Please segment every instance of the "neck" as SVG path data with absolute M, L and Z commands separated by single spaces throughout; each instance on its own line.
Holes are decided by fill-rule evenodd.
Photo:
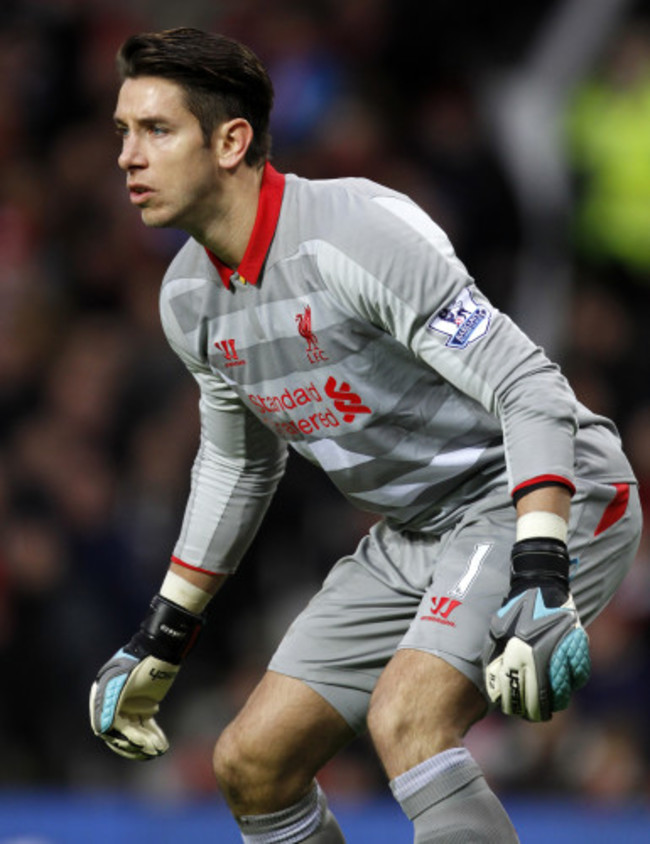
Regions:
M 214 215 L 200 234 L 194 234 L 195 238 L 223 261 L 228 266 L 236 268 L 242 260 L 251 236 L 256 217 L 263 173 L 264 169 L 242 165 L 236 169 L 225 174 L 219 212 Z

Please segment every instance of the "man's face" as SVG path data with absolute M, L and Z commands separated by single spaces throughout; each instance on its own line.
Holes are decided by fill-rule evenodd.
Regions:
M 158 227 L 173 226 L 198 235 L 205 230 L 218 210 L 219 184 L 219 170 L 213 148 L 206 146 L 198 119 L 186 108 L 182 88 L 172 81 L 157 77 L 148 76 L 125 80 L 121 87 L 114 116 L 117 129 L 122 138 L 122 149 L 117 162 L 126 173 L 130 200 L 141 212 L 145 225 Z

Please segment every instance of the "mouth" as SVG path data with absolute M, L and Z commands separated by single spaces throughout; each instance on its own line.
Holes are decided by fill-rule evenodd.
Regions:
M 153 190 L 149 186 L 143 185 L 136 184 L 128 186 L 129 196 L 131 203 L 135 205 L 141 205 L 148 201 L 153 194 Z

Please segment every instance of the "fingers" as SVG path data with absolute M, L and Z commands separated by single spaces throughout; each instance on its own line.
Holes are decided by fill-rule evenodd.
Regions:
M 517 638 L 512 638 L 508 642 L 502 654 L 486 667 L 486 686 L 492 703 L 499 703 L 503 712 L 508 715 L 516 715 L 532 721 L 546 720 L 551 716 L 540 689 L 533 650 L 531 646 Z
M 169 744 L 163 732 L 153 719 L 141 719 L 137 717 L 116 716 L 115 723 L 111 730 L 99 735 L 114 752 L 127 758 L 137 760 L 148 760 L 162 755 L 169 749 Z
M 590 675 L 591 668 L 588 637 L 584 629 L 578 625 L 562 638 L 553 652 L 547 669 L 546 663 L 536 660 L 534 648 L 516 637 L 509 640 L 502 654 L 486 666 L 485 675 L 487 693 L 491 702 L 500 706 L 506 715 L 517 715 L 531 721 L 544 721 L 550 719 L 553 712 L 567 709 L 572 693 L 584 686 Z
M 158 757 L 166 752 L 169 746 L 166 736 L 151 716 L 153 710 L 158 710 L 157 704 L 152 707 L 151 702 L 142 702 L 142 709 L 147 711 L 147 715 L 138 712 L 138 706 L 133 707 L 136 711 L 126 715 L 114 712 L 111 723 L 106 729 L 97 721 L 97 711 L 96 702 L 99 686 L 95 682 L 91 688 L 90 699 L 90 708 L 92 728 L 96 735 L 102 739 L 112 751 L 126 758 L 138 760 L 146 760 Z
M 154 758 L 143 753 L 140 748 L 133 745 L 126 739 L 118 734 L 113 735 L 102 735 L 101 737 L 108 748 L 117 754 L 125 758 L 132 760 L 144 761 Z

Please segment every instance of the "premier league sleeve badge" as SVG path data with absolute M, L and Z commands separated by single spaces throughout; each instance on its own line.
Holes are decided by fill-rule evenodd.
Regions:
M 489 308 L 485 305 L 477 303 L 472 296 L 470 288 L 465 288 L 457 299 L 437 312 L 431 319 L 427 325 L 427 329 L 447 335 L 446 346 L 455 349 L 463 349 L 486 334 L 489 328 L 492 314 Z

